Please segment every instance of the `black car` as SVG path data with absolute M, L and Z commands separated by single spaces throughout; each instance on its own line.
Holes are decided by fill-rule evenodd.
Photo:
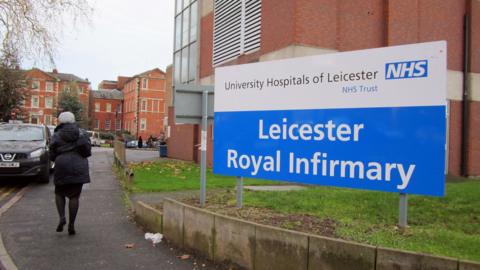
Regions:
M 0 178 L 16 176 L 38 176 L 40 182 L 48 182 L 51 166 L 48 147 L 50 140 L 50 133 L 47 127 L 42 125 L 26 124 L 12 124 L 0 124 Z

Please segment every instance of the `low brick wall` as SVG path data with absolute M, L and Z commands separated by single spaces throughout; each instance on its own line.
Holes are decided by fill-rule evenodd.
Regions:
M 135 213 L 141 223 L 152 224 L 147 226 L 158 226 L 158 221 L 161 220 L 163 235 L 178 246 L 198 252 L 219 263 L 226 261 L 234 263 L 242 268 L 260 270 L 266 269 L 285 270 L 295 269 L 312 270 L 320 269 L 325 270 L 375 269 L 382 270 L 480 270 L 480 263 L 405 251 L 378 247 L 271 227 L 245 221 L 217 214 L 190 206 L 170 199 L 166 199 L 163 208 L 163 218 L 152 218 L 152 214 L 162 216 L 160 212 L 140 202 L 135 202 Z

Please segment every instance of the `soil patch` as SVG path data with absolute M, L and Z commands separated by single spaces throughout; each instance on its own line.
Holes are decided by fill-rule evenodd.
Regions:
M 322 219 L 314 216 L 303 214 L 287 214 L 273 211 L 265 208 L 251 207 L 245 206 L 241 209 L 236 208 L 234 197 L 231 191 L 218 191 L 213 194 L 208 194 L 207 198 L 207 203 L 205 209 L 209 211 L 228 216 L 245 220 L 256 223 L 292 230 L 330 237 L 336 237 L 335 231 L 338 223 L 332 219 Z M 200 207 L 198 198 L 191 197 L 187 198 L 178 198 L 178 200 L 186 204 L 191 205 L 196 207 Z

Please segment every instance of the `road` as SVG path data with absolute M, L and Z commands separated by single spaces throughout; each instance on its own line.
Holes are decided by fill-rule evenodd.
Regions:
M 28 182 L 24 181 L 19 182 L 17 181 L 7 181 L 3 180 L 1 181 L 0 182 L 0 209 L 16 195 L 22 188 L 26 186 Z
M 147 161 L 154 160 L 159 158 L 159 151 L 157 150 L 147 150 L 131 149 L 127 149 L 126 152 L 126 156 L 127 162 L 134 162 Z
M 80 202 L 80 208 L 76 224 L 77 235 L 69 236 L 66 232 L 60 233 L 55 232 L 58 219 L 54 203 L 53 184 L 40 184 L 32 183 L 26 189 L 22 198 L 0 217 L 0 233 L 6 250 L 2 250 L 0 245 L 0 259 L 5 265 L 5 251 L 17 269 L 34 269 L 43 270 L 68 269 L 72 270 L 91 269 L 218 269 L 210 263 L 194 259 L 180 260 L 177 256 L 183 254 L 163 242 L 155 247 L 144 239 L 144 234 L 129 218 L 122 199 L 122 191 L 111 170 L 112 162 L 112 153 L 111 149 L 94 148 L 93 155 L 89 160 L 92 183 L 84 187 Z M 14 187 L 13 192 L 7 187 L 4 192 L 6 198 L 20 187 Z M 126 244 L 133 244 L 134 248 L 127 248 Z M 205 268 L 201 265 L 206 263 Z

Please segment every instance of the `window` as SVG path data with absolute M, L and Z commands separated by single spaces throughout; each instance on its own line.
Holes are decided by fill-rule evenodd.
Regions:
M 116 108 L 116 112 L 118 113 L 122 113 L 122 105 L 120 104 L 118 104 Z
M 175 52 L 174 59 L 174 81 L 176 82 L 180 82 L 181 66 L 181 53 L 180 51 L 176 53 Z
M 81 87 L 80 86 L 78 90 L 80 94 L 84 93 L 84 89 Z
M 232 1 L 214 0 L 214 28 L 213 53 L 213 65 L 216 66 L 227 61 L 231 60 L 240 55 L 253 52 L 260 48 L 261 9 L 261 0 L 236 0 Z
M 141 120 L 140 129 L 143 130 L 141 131 L 146 130 L 147 124 L 147 120 L 145 118 L 141 118 Z
M 67 85 L 65 85 L 64 88 L 64 92 L 65 92 L 69 93 L 70 91 L 70 87 Z
M 154 112 L 158 112 L 158 100 L 153 100 L 152 103 L 152 111 Z
M 106 112 L 111 112 L 111 103 L 107 103 L 106 106 Z
M 95 103 L 95 112 L 99 112 L 100 110 L 100 103 Z
M 177 14 L 181 12 L 183 6 L 182 5 L 183 0 L 176 0 L 176 14 Z
M 141 103 L 142 101 L 141 106 L 141 110 L 143 111 L 147 111 L 147 100 L 142 100 Z
M 37 115 L 32 115 L 31 118 L 30 123 L 33 124 L 39 124 L 39 116 Z
M 190 13 L 189 12 L 189 8 L 188 8 L 182 12 L 182 26 L 183 24 L 182 31 L 182 46 L 184 46 L 189 43 L 189 17 Z
M 45 97 L 45 108 L 53 108 L 53 97 Z
M 51 125 L 51 115 L 45 115 L 45 125 Z
M 197 56 L 196 51 L 197 53 L 196 43 L 195 43 L 191 45 L 189 51 L 189 64 L 188 79 L 189 81 L 194 80 L 195 80 L 196 74 L 196 70 Z
M 111 126 L 110 127 L 111 123 L 110 119 L 106 119 L 105 122 L 105 130 L 110 130 Z
M 198 15 L 197 6 L 197 2 L 195 2 L 191 5 L 190 10 L 190 42 L 195 41 L 197 38 L 197 19 Z
M 181 61 L 181 81 L 182 83 L 186 83 L 188 80 L 188 47 L 186 47 L 182 50 Z
M 46 82 L 46 91 L 52 92 L 53 90 L 53 86 L 54 86 L 53 82 Z
M 31 96 L 31 107 L 34 108 L 38 108 L 39 106 L 39 97 L 37 96 Z
M 198 1 L 192 0 L 176 0 L 177 5 L 175 21 L 175 32 L 174 36 L 175 40 L 174 45 L 174 72 L 173 77 L 175 84 L 182 83 L 190 83 L 194 81 L 196 77 L 197 58 L 198 54 L 197 52 L 198 48 L 197 44 L 198 20 Z
M 121 119 L 116 119 L 116 128 L 117 132 L 119 130 L 121 130 Z
M 99 129 L 99 120 L 97 119 L 95 119 L 95 129 Z
M 142 81 L 142 89 L 147 89 L 148 79 L 147 78 L 143 78 Z
M 181 48 L 181 39 L 182 31 L 181 16 L 177 16 L 175 20 L 175 50 L 177 50 Z
M 32 81 L 32 89 L 37 90 L 39 90 L 40 86 L 40 82 L 36 80 Z

